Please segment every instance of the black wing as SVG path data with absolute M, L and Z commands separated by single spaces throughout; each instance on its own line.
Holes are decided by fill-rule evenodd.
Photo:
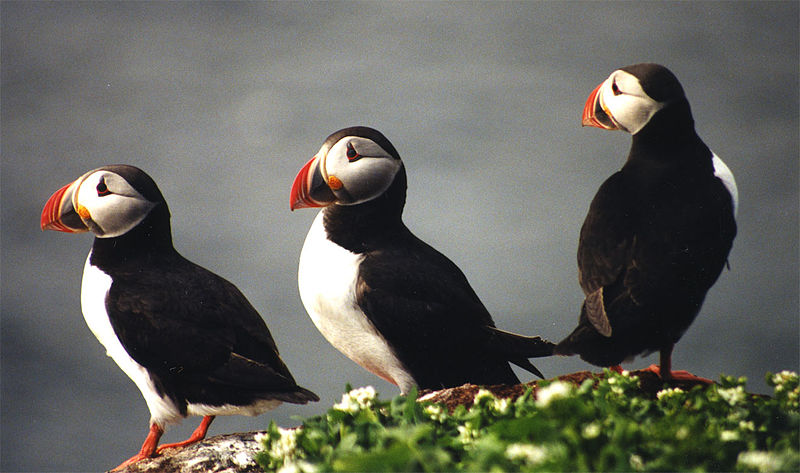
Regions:
M 357 287 L 357 300 L 366 315 L 387 341 L 421 388 L 437 389 L 469 383 L 486 385 L 493 384 L 518 384 L 519 380 L 510 368 L 508 350 L 500 342 L 504 338 L 492 330 L 494 322 L 463 274 L 454 263 L 404 229 L 405 234 L 383 249 L 367 253 L 360 266 Z
M 596 194 L 581 229 L 578 251 L 579 282 L 586 295 L 591 294 L 601 287 L 610 285 L 620 278 L 630 263 L 635 237 L 635 228 L 636 216 L 631 204 L 633 199 L 630 194 L 630 187 L 624 174 L 618 172 L 605 181 Z
M 176 255 L 159 261 L 158 267 L 118 272 L 110 289 L 106 303 L 112 325 L 123 346 L 133 359 L 153 373 L 164 382 L 164 390 L 177 390 L 175 394 L 191 401 L 199 395 L 206 404 L 244 404 L 262 398 L 299 402 L 317 400 L 314 394 L 297 386 L 287 367 L 280 358 L 276 345 L 264 321 L 240 291 L 232 283 Z
M 627 166 L 606 181 L 596 195 L 582 229 L 578 256 L 581 286 L 587 294 L 577 328 L 555 350 L 562 354 L 579 353 L 586 361 L 605 366 L 616 364 L 633 355 L 663 348 L 677 341 L 698 313 L 706 293 L 718 277 L 723 267 L 736 232 L 730 196 L 719 181 L 709 173 L 688 173 L 679 167 L 653 169 L 641 165 L 633 168 Z

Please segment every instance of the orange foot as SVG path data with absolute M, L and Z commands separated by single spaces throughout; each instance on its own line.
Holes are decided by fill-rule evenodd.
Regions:
M 129 465 L 137 462 L 141 460 L 155 456 L 156 452 L 156 447 L 161 436 L 162 436 L 165 430 L 156 424 L 151 424 L 149 432 L 140 450 L 140 452 L 113 469 L 110 471 L 118 471 L 123 469 Z
M 661 374 L 661 368 L 657 365 L 653 364 L 641 371 L 647 371 L 652 372 L 662 378 L 662 380 L 667 381 L 673 380 L 678 381 L 695 383 L 706 384 L 715 384 L 712 380 L 696 376 L 687 371 L 680 370 L 678 371 L 668 371 L 665 376 Z
M 169 444 L 163 444 L 157 448 L 157 453 L 160 453 L 164 450 L 170 448 L 178 448 L 186 446 L 204 439 L 210 425 L 214 419 L 214 416 L 204 416 L 200 424 L 191 435 L 189 438 L 183 441 Z

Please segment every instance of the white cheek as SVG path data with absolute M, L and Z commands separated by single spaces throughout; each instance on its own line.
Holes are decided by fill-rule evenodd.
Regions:
M 605 96 L 604 99 L 613 116 L 613 120 L 622 128 L 631 134 L 636 134 L 645 126 L 656 112 L 662 108 L 663 105 L 648 98 L 628 94 L 614 95 L 610 93 L 611 97 Z
M 347 181 L 345 181 L 348 192 L 355 198 L 357 203 L 372 199 L 384 193 L 389 187 L 393 181 L 398 168 L 396 165 L 397 161 L 383 158 L 375 159 L 365 158 L 360 161 L 349 171 L 349 175 Z
M 155 204 L 140 197 L 130 197 L 113 194 L 102 197 L 94 195 L 88 196 L 80 195 L 79 204 L 87 208 L 95 225 L 101 229 L 102 233 L 97 233 L 97 237 L 106 238 L 116 237 L 126 233 L 139 224 L 153 208 Z
M 393 181 L 400 166 L 399 160 L 384 158 L 374 158 L 364 157 L 352 163 L 345 160 L 329 159 L 327 165 L 328 176 L 335 176 L 343 183 L 343 187 L 350 199 L 341 201 L 340 204 L 349 205 L 361 203 L 377 197 L 387 190 Z M 334 189 L 334 194 L 340 197 L 338 193 Z

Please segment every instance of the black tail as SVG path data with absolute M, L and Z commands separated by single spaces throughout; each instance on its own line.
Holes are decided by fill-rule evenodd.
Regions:
M 545 340 L 538 336 L 533 337 L 529 336 L 525 336 L 498 329 L 494 327 L 488 327 L 493 337 L 492 346 L 505 355 L 508 361 L 532 373 L 541 378 L 545 376 L 527 359 L 551 356 L 555 346 L 552 342 Z

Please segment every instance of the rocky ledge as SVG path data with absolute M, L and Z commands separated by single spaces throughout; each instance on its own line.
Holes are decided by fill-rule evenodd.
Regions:
M 158 456 L 129 466 L 121 471 L 125 473 L 241 473 L 264 472 L 252 458 L 262 449 L 257 437 L 265 432 L 249 432 L 214 436 L 184 448 L 168 449 Z M 443 404 L 452 411 L 459 405 L 471 406 L 481 386 L 467 384 L 462 386 L 435 391 L 423 391 L 420 399 Z M 538 387 L 538 382 L 534 381 L 526 384 L 489 386 L 484 387 L 497 397 L 515 399 L 520 396 L 531 386 L 535 391 Z M 664 387 L 664 382 L 655 374 L 649 371 L 634 371 L 629 374 L 639 377 L 641 390 L 653 397 Z M 597 381 L 605 377 L 604 373 L 595 373 L 583 371 L 557 377 L 561 381 L 581 384 L 588 379 Z M 672 381 L 670 387 L 679 387 L 686 390 L 699 383 L 693 382 Z

